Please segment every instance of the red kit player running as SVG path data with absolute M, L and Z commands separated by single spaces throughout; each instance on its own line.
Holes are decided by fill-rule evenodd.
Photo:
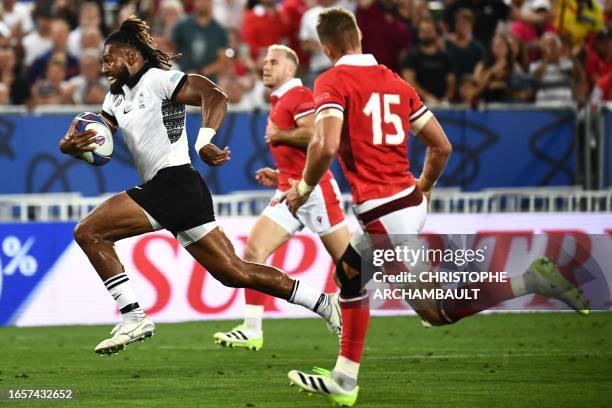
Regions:
M 264 168 L 257 171 L 256 178 L 263 185 L 277 188 L 276 195 L 259 218 L 250 233 L 244 255 L 246 261 L 264 264 L 268 257 L 290 238 L 305 227 L 320 236 L 322 242 L 336 263 L 348 245 L 350 237 L 341 205 L 339 188 L 331 172 L 327 170 L 307 200 L 293 217 L 285 202 L 279 203 L 279 196 L 290 188 L 289 179 L 300 180 L 306 161 L 306 149 L 313 135 L 315 106 L 311 91 L 303 86 L 295 76 L 298 65 L 298 57 L 293 50 L 283 45 L 272 45 L 268 49 L 263 68 L 263 81 L 265 86 L 272 90 L 271 99 L 272 106 L 265 137 L 270 147 L 277 169 Z M 256 290 L 245 289 L 245 322 L 228 332 L 216 332 L 213 337 L 216 343 L 234 348 L 243 348 L 258 350 L 263 346 L 262 316 L 268 296 Z
M 308 148 L 306 165 L 301 179 L 283 196 L 292 212 L 298 211 L 328 169 L 337 153 L 343 170 L 351 186 L 355 212 L 362 227 L 352 235 L 350 244 L 336 265 L 336 276 L 341 285 L 340 302 L 343 325 L 339 356 L 332 372 L 317 368 L 314 375 L 294 370 L 288 373 L 292 383 L 307 391 L 323 395 L 338 405 L 354 406 L 358 393 L 357 379 L 369 318 L 368 297 L 364 289 L 368 277 L 362 277 L 361 260 L 371 248 L 370 238 L 384 236 L 393 246 L 402 236 L 417 235 L 425 223 L 429 194 L 445 167 L 451 152 L 451 145 L 437 120 L 422 102 L 414 89 L 386 67 L 378 64 L 372 55 L 362 53 L 360 32 L 353 15 L 343 9 L 331 8 L 320 13 L 317 29 L 323 50 L 335 66 L 316 79 L 314 91 L 316 110 L 314 134 Z M 449 324 L 510 298 L 536 292 L 561 299 L 577 310 L 585 309 L 585 301 L 578 289 L 565 280 L 551 263 L 544 259 L 535 260 L 526 272 L 503 285 L 481 285 L 479 302 L 457 300 L 430 307 L 413 307 L 425 321 L 434 325 Z M 409 130 L 428 146 L 422 174 L 416 179 L 409 171 L 406 138 Z

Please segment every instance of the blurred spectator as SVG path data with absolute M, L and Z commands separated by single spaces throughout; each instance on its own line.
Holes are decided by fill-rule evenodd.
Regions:
M 560 37 L 568 41 L 573 45 L 579 45 L 591 34 L 599 33 L 604 27 L 604 16 L 602 8 L 597 0 L 557 0 L 556 9 L 555 26 Z
M 612 30 L 605 29 L 597 35 L 591 47 L 588 49 L 585 67 L 586 74 L 589 81 L 592 86 L 596 84 L 600 78 L 608 73 L 612 72 Z
M 309 58 L 309 72 L 304 85 L 312 88 L 315 79 L 324 71 L 331 67 L 331 61 L 324 55 L 317 33 L 316 26 L 319 14 L 325 9 L 331 7 L 342 7 L 346 5 L 350 7 L 349 3 L 336 0 L 319 0 L 317 5 L 307 10 L 303 15 L 301 21 L 299 34 L 300 44 L 303 51 Z
M 55 17 L 65 20 L 68 23 L 71 30 L 77 27 L 79 23 L 79 6 L 81 2 L 78 0 L 52 0 L 53 6 L 52 6 Z M 49 1 L 43 0 L 37 0 L 44 3 Z
M 450 33 L 445 41 L 446 50 L 451 62 L 456 78 L 461 78 L 468 74 L 472 74 L 477 63 L 481 61 L 485 52 L 483 45 L 477 39 L 473 38 L 473 32 L 474 14 L 468 9 L 461 9 L 455 14 L 454 27 L 454 32 Z
M 470 9 L 474 15 L 474 36 L 487 48 L 496 32 L 499 23 L 509 19 L 511 12 L 510 6 L 503 0 L 456 0 L 445 7 L 444 12 L 444 18 L 448 26 L 450 31 L 454 31 L 455 14 L 461 9 L 466 8 Z
M 398 16 L 404 23 L 410 32 L 411 44 L 412 47 L 416 46 L 418 41 L 418 34 L 416 30 L 416 26 L 421 19 L 430 18 L 432 17 L 425 1 L 423 0 L 397 0 L 397 12 Z
M 416 89 L 426 104 L 433 105 L 450 102 L 455 94 L 456 80 L 451 61 L 448 55 L 439 45 L 439 39 L 434 20 L 428 19 L 419 21 L 418 32 L 419 45 L 409 53 L 402 65 L 402 77 Z
M 109 84 L 107 79 L 100 75 L 99 52 L 97 49 L 85 49 L 82 53 L 79 62 L 80 74 L 70 79 L 67 83 L 66 94 L 71 96 L 74 103 L 79 104 L 100 104 L 104 101 L 105 96 L 109 89 Z
M 410 31 L 404 22 L 397 15 L 396 4 L 397 0 L 358 0 L 358 6 L 355 15 L 363 36 L 362 41 L 363 52 L 373 54 L 379 63 L 385 65 L 393 71 L 398 72 L 400 60 L 408 53 L 411 46 L 411 42 Z
M 65 68 L 67 77 L 70 78 L 78 74 L 78 60 L 67 51 L 67 43 L 69 32 L 69 27 L 67 21 L 58 19 L 52 22 L 51 31 L 52 49 L 44 53 L 37 58 L 28 71 L 27 76 L 28 83 L 32 84 L 37 80 L 45 75 L 48 70 L 47 66 L 49 61 L 53 58 L 59 58 L 63 60 L 66 65 Z
M 470 74 L 465 74 L 467 75 L 463 75 L 459 81 L 458 90 L 458 102 L 465 105 L 472 106 L 477 99 L 478 84 L 474 77 Z
M 75 29 L 70 32 L 68 39 L 68 50 L 74 57 L 79 57 L 82 50 L 81 40 L 85 29 L 92 28 L 100 30 L 102 20 L 99 9 L 97 4 L 93 2 L 85 2 L 81 4 L 79 15 L 79 24 Z
M 600 103 L 607 103 L 612 102 L 612 71 L 609 71 L 597 81 L 591 95 L 591 104 L 596 105 Z
M 515 67 L 514 57 L 507 36 L 498 34 L 493 39 L 488 49 L 484 60 L 477 65 L 474 72 L 474 77 L 478 85 L 476 97 L 486 102 L 510 102 L 512 99 L 512 92 L 510 84 Z
M 22 43 L 24 51 L 24 63 L 25 67 L 30 67 L 35 59 L 52 48 L 51 33 L 51 28 L 53 21 L 50 5 L 37 5 L 34 9 L 32 13 L 35 23 L 35 30 L 32 31 L 24 37 Z
M 290 34 L 288 22 L 285 16 L 280 12 L 280 8 L 276 4 L 276 0 L 256 0 L 253 7 L 246 11 L 244 17 L 242 24 L 241 37 L 242 41 L 248 48 L 252 59 L 256 61 L 260 54 L 265 53 L 269 45 L 276 44 L 288 44 Z
M 247 1 L 245 0 L 213 0 L 213 18 L 217 21 L 227 30 L 240 30 Z
M 222 26 L 212 18 L 212 0 L 194 0 L 194 9 L 192 14 L 177 23 L 172 31 L 172 39 L 178 52 L 182 54 L 178 62 L 182 70 L 201 74 L 214 79 L 228 68 L 228 62 L 225 52 L 228 45 L 227 35 Z
M 10 44 L 11 34 L 9 27 L 4 23 L 5 22 L 0 21 L 0 47 Z
M 3 0 L 0 9 L 0 22 L 4 22 L 10 31 L 11 37 L 15 38 L 19 38 L 33 30 L 34 26 L 33 25 L 30 8 L 26 5 L 15 0 Z
M 0 104 L 23 104 L 27 103 L 31 95 L 29 86 L 25 80 L 21 77 L 14 50 L 7 45 L 0 48 Z
M 508 38 L 511 48 L 514 60 L 515 60 L 515 66 L 517 66 L 520 71 L 524 73 L 528 72 L 528 66 L 529 64 L 527 58 L 526 46 L 522 41 L 513 36 L 508 36 Z
M 162 0 L 156 19 L 156 23 L 154 26 L 154 32 L 160 34 L 165 37 L 171 38 L 172 29 L 180 19 L 184 17 L 184 10 L 183 5 L 180 0 Z M 216 2 L 215 7 L 216 9 Z
M 540 37 L 547 32 L 556 32 L 552 22 L 552 16 L 550 13 L 551 7 L 550 0 L 527 0 L 523 6 L 536 15 L 541 15 L 540 19 L 529 22 L 521 20 L 517 20 L 513 22 L 510 28 L 510 34 L 521 41 L 527 48 L 527 56 L 530 63 L 538 57 L 538 49 L 537 45 Z
M 103 49 L 103 40 L 102 35 L 98 27 L 89 27 L 84 29 L 81 36 L 80 47 L 82 50 L 91 49 L 97 49 L 101 53 Z
M 555 33 L 545 33 L 541 41 L 542 53 L 542 58 L 530 65 L 530 71 L 535 81 L 537 89 L 536 94 L 536 104 L 541 104 L 568 105 L 573 103 L 574 98 L 580 101 L 583 97 L 584 87 L 584 74 L 579 64 L 571 59 L 562 56 L 562 44 L 560 39 Z
M 33 97 L 37 105 L 55 105 L 72 103 L 69 90 L 68 85 L 65 81 L 66 73 L 66 62 L 59 57 L 55 57 L 48 60 L 46 68 L 46 78 L 38 80 L 33 87 Z

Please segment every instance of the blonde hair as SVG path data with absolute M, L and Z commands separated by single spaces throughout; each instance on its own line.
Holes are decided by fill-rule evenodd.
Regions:
M 278 44 L 273 44 L 268 47 L 268 52 L 277 51 L 286 53 L 285 54 L 286 58 L 287 58 L 297 67 L 299 64 L 299 60 L 297 55 L 295 51 L 289 47 L 284 45 Z

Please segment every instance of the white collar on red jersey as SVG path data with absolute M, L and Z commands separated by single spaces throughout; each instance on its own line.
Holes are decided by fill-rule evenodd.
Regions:
M 379 65 L 375 58 L 372 54 L 349 54 L 343 56 L 336 62 L 335 66 L 343 65 L 358 66 L 372 66 Z
M 271 96 L 274 96 L 280 98 L 286 93 L 290 90 L 296 87 L 301 86 L 302 86 L 302 81 L 298 78 L 294 78 L 286 82 L 273 92 L 272 92 Z

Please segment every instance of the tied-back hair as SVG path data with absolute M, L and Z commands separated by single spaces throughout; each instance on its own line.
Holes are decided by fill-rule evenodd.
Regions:
M 162 51 L 156 48 L 157 44 L 154 43 L 149 32 L 150 27 L 144 21 L 133 15 L 128 18 L 120 25 L 119 29 L 111 33 L 106 40 L 104 44 L 121 44 L 133 47 L 141 53 L 144 59 L 146 64 L 160 69 L 167 70 L 171 67 L 172 61 L 180 56 L 180 54 L 174 56 L 168 53 Z

